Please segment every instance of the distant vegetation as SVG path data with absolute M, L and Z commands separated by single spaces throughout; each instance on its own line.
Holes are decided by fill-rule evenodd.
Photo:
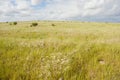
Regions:
M 9 24 L 10 25 L 12 25 L 11 21 Z
M 52 26 L 57 26 L 54 24 L 52 24 Z
M 38 23 L 32 23 L 30 26 L 32 27 L 37 26 L 38 26 Z
M 17 25 L 17 22 L 13 22 L 13 25 Z
M 13 25 L 17 25 L 17 22 L 11 22 L 8 24 Z M 7 21 L 7 23 L 8 23 L 8 22 Z

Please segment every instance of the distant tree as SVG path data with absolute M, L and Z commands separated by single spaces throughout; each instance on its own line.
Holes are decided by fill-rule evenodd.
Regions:
M 17 22 L 13 22 L 13 25 L 17 25 Z
M 32 23 L 33 24 L 29 26 L 33 27 L 31 26 L 37 26 L 39 24 L 37 23 Z
M 57 26 L 54 24 L 52 24 L 52 26 Z

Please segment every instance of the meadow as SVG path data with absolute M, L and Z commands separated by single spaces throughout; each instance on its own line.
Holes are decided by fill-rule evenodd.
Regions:
M 33 21 L 38 23 L 38 25 L 36 26 L 29 26 L 34 22 L 17 22 L 17 25 L 10 25 L 10 23 L 0 23 L 0 80 L 120 80 L 120 24 L 118 23 L 102 23 L 88 22 L 66 21 Z

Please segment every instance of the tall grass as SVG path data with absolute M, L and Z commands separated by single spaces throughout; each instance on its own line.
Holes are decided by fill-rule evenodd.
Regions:
M 120 24 L 108 23 L 92 23 L 70 22 L 55 22 L 53 23 L 57 26 L 52 26 L 50 25 L 54 22 L 37 22 L 41 25 L 37 27 L 30 27 L 28 26 L 32 23 L 30 22 L 19 22 L 19 24 L 15 26 L 10 26 L 9 24 L 3 23 L 0 24 L 0 80 L 119 80 L 120 78 L 120 42 Z

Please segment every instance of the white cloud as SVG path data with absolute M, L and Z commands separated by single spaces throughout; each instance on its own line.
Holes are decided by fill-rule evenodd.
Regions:
M 16 8 L 19 9 L 28 9 L 30 6 L 29 2 L 25 0 L 16 0 L 15 4 L 16 2 Z
M 93 17 L 93 20 L 95 17 L 95 21 L 97 19 L 101 19 L 101 17 L 107 20 L 111 17 L 111 19 L 118 19 L 113 17 L 119 16 L 118 17 L 120 16 L 120 4 L 119 6 L 120 1 L 118 0 L 3 0 L 5 1 L 0 1 L 0 20 L 1 21 L 3 20 L 2 16 L 3 18 L 4 16 L 4 21 L 8 16 L 13 18 L 13 20 L 17 20 L 19 19 L 23 20 L 23 19 L 27 20 L 40 19 L 59 20 L 70 19 L 79 19 L 79 18 L 84 20 L 85 19 L 90 18 L 88 17 Z M 45 3 L 42 3 L 43 2 Z
M 39 4 L 41 0 L 31 0 L 31 4 L 34 5 L 35 5 Z
M 44 15 L 46 15 L 45 19 L 46 18 L 60 19 L 63 18 L 61 19 L 66 18 L 64 19 L 71 17 L 76 17 L 74 16 L 82 17 L 97 16 L 99 17 L 104 16 L 108 16 L 112 15 L 117 14 L 120 12 L 120 7 L 119 3 L 120 1 L 116 0 L 117 1 L 111 0 L 46 0 L 50 3 L 44 8 L 45 9 L 39 10 L 42 14 L 42 11 Z

